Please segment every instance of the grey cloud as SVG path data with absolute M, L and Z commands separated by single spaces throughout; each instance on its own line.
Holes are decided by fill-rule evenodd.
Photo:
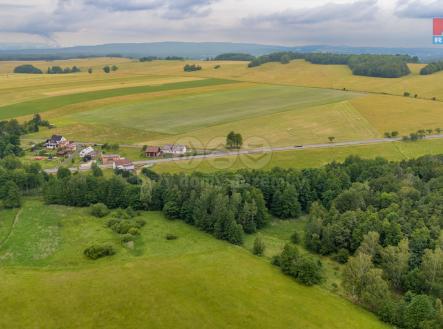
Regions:
M 425 2 L 418 0 L 401 0 L 397 2 L 397 7 L 395 13 L 398 17 L 411 18 L 415 18 L 424 19 L 443 16 L 443 9 L 441 1 L 437 0 L 430 2 L 425 3 Z
M 164 1 L 160 0 L 128 0 L 124 1 L 118 0 L 86 0 L 85 3 L 86 5 L 111 11 L 137 11 L 150 10 L 158 8 L 164 5 Z
M 167 5 L 166 10 L 163 15 L 163 17 L 171 19 L 179 19 L 194 16 L 192 17 L 199 16 L 205 16 L 209 14 L 210 10 L 209 6 L 214 3 L 220 0 L 171 0 Z
M 43 11 L 37 10 L 33 7 L 17 8 L 0 13 L 0 30 L 4 32 L 18 32 L 41 36 L 51 39 L 55 33 L 66 32 L 75 32 L 80 30 L 84 27 L 93 25 L 102 19 L 108 27 L 112 29 L 113 24 L 111 15 L 121 13 L 127 15 L 124 17 L 136 17 L 138 11 L 142 16 L 145 11 L 149 12 L 154 16 L 165 19 L 176 20 L 185 19 L 191 17 L 200 17 L 208 14 L 209 6 L 214 2 L 220 0 L 128 0 L 124 1 L 120 0 L 58 0 L 52 10 Z M 132 24 L 129 19 L 128 25 Z M 133 29 L 137 29 L 136 25 Z
M 297 10 L 290 10 L 283 12 L 260 16 L 245 18 L 243 23 L 250 24 L 268 23 L 282 25 L 294 25 L 313 24 L 338 20 L 342 22 L 349 21 L 360 21 L 362 22 L 373 19 L 378 11 L 377 0 L 362 0 L 347 4 L 331 3 L 309 9 Z

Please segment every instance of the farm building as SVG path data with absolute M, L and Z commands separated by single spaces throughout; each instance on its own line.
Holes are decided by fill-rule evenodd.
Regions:
M 125 158 L 121 158 L 116 160 L 113 162 L 113 169 L 128 171 L 132 171 L 135 170 L 135 167 L 133 163 L 129 160 Z
M 185 145 L 173 144 L 167 144 L 162 147 L 161 151 L 165 154 L 179 155 L 183 155 L 187 152 L 187 148 Z
M 53 135 L 50 139 L 46 140 L 46 141 L 44 145 L 47 149 L 54 149 L 66 146 L 69 142 L 68 143 L 67 139 L 60 135 Z
M 162 150 L 157 146 L 148 146 L 145 151 L 145 156 L 150 157 L 158 157 L 162 154 Z
M 114 161 L 121 159 L 120 155 L 112 154 L 102 154 L 101 159 L 103 165 L 110 165 L 114 163 Z

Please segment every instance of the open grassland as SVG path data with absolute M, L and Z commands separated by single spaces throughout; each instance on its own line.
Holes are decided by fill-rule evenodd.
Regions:
M 245 249 L 216 240 L 179 221 L 167 221 L 159 213 L 145 213 L 141 215 L 148 222 L 142 231 L 142 235 L 132 250 L 122 247 L 117 236 L 104 226 L 104 219 L 97 219 L 89 216 L 86 209 L 77 209 L 55 206 L 44 206 L 39 200 L 27 200 L 9 240 L 0 249 L 2 265 L 0 287 L 2 292 L 0 326 L 10 328 L 112 328 L 342 328 L 388 328 L 367 312 L 320 287 L 309 288 L 300 285 L 282 274 L 265 259 L 254 257 Z M 114 244 L 118 251 L 115 256 L 97 261 L 87 261 L 81 251 L 95 241 Z M 166 241 L 165 236 L 168 232 L 180 237 L 173 241 Z M 6 212 L 0 211 L 0 220 L 4 220 Z
M 305 141 L 316 142 L 324 141 L 332 134 L 344 139 L 373 137 L 378 134 L 350 104 L 343 101 L 360 95 L 339 91 L 242 83 L 227 84 L 172 90 L 155 93 L 108 98 L 65 106 L 46 113 L 57 127 L 54 131 L 75 140 L 98 142 L 114 141 L 119 143 L 158 144 L 176 142 L 187 143 L 189 137 L 196 138 L 205 146 L 216 137 L 225 137 L 227 133 L 233 129 L 240 130 L 245 138 L 252 136 L 263 136 L 273 145 L 288 145 L 285 143 Z M 30 137 L 43 139 L 49 132 L 43 131 Z M 205 80 L 186 83 L 202 83 Z M 351 129 L 344 129 L 350 124 Z
M 443 154 L 443 140 L 426 140 L 416 142 L 399 142 L 358 146 L 353 146 L 330 148 L 275 152 L 268 154 L 244 155 L 210 159 L 197 159 L 190 161 L 189 160 L 157 164 L 152 168 L 158 172 L 190 172 L 194 171 L 211 172 L 221 170 L 235 170 L 243 168 L 262 169 L 268 170 L 276 167 L 302 169 L 305 168 L 320 167 L 334 161 L 342 162 L 349 156 L 354 155 L 369 159 L 381 157 L 394 161 L 400 161 L 406 159 L 411 159 L 430 154 L 432 155 Z
M 204 127 L 209 127 L 274 113 L 295 110 L 339 101 L 353 96 L 351 94 L 334 91 L 289 87 L 262 85 L 238 90 L 220 91 L 204 93 L 199 95 L 184 96 L 118 106 L 109 106 L 86 112 L 77 113 L 67 117 L 76 121 L 90 123 L 99 122 L 115 127 L 121 126 L 167 134 L 177 134 L 187 132 Z
M 168 90 L 194 88 L 198 87 L 230 83 L 228 80 L 212 79 L 204 79 L 202 80 L 198 80 L 186 82 L 169 83 L 160 85 L 148 86 L 127 87 L 108 90 L 95 91 L 75 94 L 58 96 L 39 99 L 0 107 L 0 119 L 4 119 L 23 116 L 35 113 L 42 113 L 62 107 L 74 104 L 108 98 L 123 96 L 157 92 Z

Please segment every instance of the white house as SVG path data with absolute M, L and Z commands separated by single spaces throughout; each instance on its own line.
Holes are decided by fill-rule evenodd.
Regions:
M 187 148 L 185 145 L 173 144 L 166 144 L 168 145 L 164 145 L 161 150 L 163 154 L 182 155 L 186 154 L 187 150 Z
M 54 149 L 65 146 L 69 143 L 68 142 L 63 136 L 59 135 L 53 135 L 52 137 L 45 142 L 44 146 L 49 149 Z
M 90 146 L 84 149 L 79 152 L 80 157 L 83 158 L 89 155 L 90 155 L 95 152 L 94 148 L 93 148 Z

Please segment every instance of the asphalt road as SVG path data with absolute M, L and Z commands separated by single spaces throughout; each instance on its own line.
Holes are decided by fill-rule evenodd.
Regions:
M 310 149 L 332 148 L 352 146 L 366 145 L 387 143 L 391 143 L 401 141 L 401 138 L 379 138 L 377 139 L 372 139 L 341 142 L 317 144 L 297 145 L 278 147 L 266 147 L 246 150 L 228 151 L 226 152 L 218 151 L 202 155 L 189 156 L 166 158 L 149 160 L 133 161 L 134 165 L 138 167 L 154 165 L 159 163 L 174 162 L 186 160 L 191 160 L 226 157 L 232 156 L 245 155 L 250 154 L 248 155 L 267 153 L 287 151 L 300 151 Z M 423 137 L 426 140 L 443 139 L 443 134 L 438 135 L 431 135 Z M 57 173 L 58 167 L 56 168 L 46 169 L 45 171 L 50 174 Z M 112 165 L 102 165 L 101 168 L 106 169 L 112 168 Z M 77 168 L 69 168 L 73 171 L 77 171 Z

